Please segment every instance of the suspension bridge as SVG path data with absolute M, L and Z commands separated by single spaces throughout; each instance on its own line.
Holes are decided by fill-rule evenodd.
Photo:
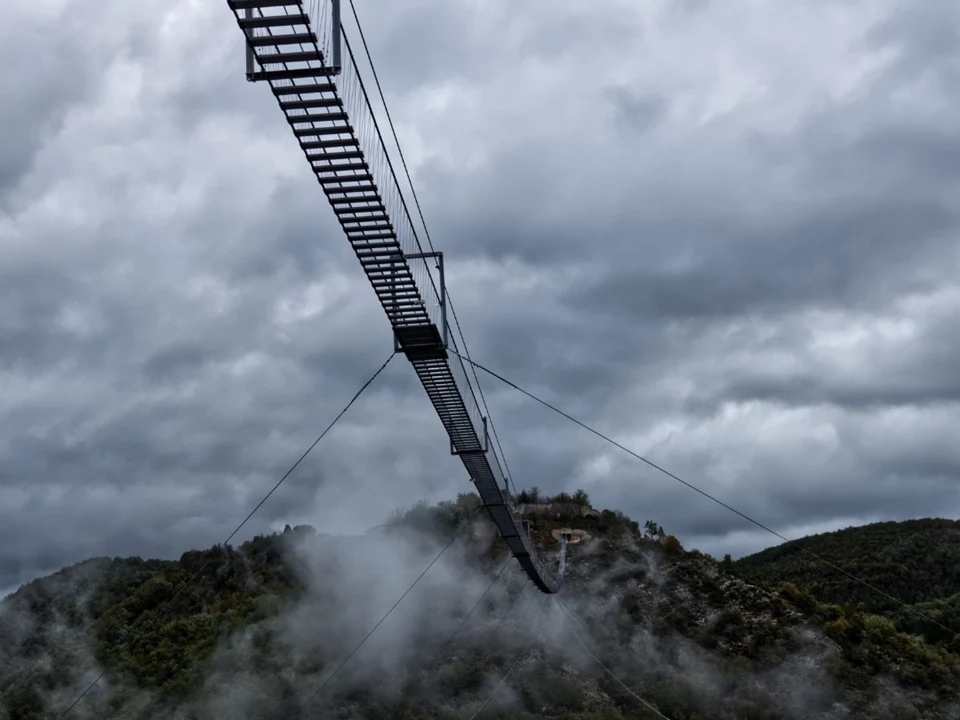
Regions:
M 506 544 L 532 582 L 544 593 L 557 593 L 561 580 L 567 538 L 562 538 L 559 572 L 549 575 L 533 548 L 530 526 L 516 512 L 502 462 L 490 440 L 492 420 L 482 413 L 462 355 L 466 350 L 461 331 L 452 332 L 448 322 L 450 303 L 445 281 L 443 253 L 422 246 L 385 145 L 348 38 L 341 24 L 340 0 L 226 0 L 246 38 L 246 79 L 268 84 L 393 328 L 395 350 L 408 358 L 449 436 L 451 454 L 459 457 Z
M 651 461 L 543 399 L 471 359 L 446 288 L 443 254 L 435 250 L 420 214 L 428 251 L 422 247 L 340 16 L 340 0 L 226 0 L 246 41 L 246 79 L 268 84 L 390 322 L 394 337 L 394 352 L 407 356 L 448 434 L 451 453 L 459 457 L 504 540 L 529 580 L 543 593 L 554 595 L 561 610 L 582 624 L 582 620 L 559 596 L 564 571 L 568 534 L 561 533 L 557 571 L 550 574 L 534 550 L 530 524 L 516 511 L 511 494 L 509 476 L 492 420 L 481 411 L 467 368 L 472 372 L 484 409 L 486 405 L 476 372 L 478 368 L 638 460 L 787 543 L 790 539 Z M 796 549 L 953 635 L 957 633 L 935 619 L 861 579 L 800 544 Z M 373 628 L 307 699 L 305 708 L 358 651 L 469 523 L 464 522 L 447 544 Z M 382 365 L 301 457 L 224 541 L 225 547 L 387 365 Z M 585 652 L 610 676 L 654 716 L 668 718 L 627 685 L 590 649 L 573 626 L 572 633 Z M 173 603 L 207 568 L 209 558 L 157 609 L 149 611 L 162 619 Z M 533 643 L 522 652 L 469 720 L 480 714 Z M 104 668 L 58 717 L 63 720 L 105 675 Z M 451 641 L 502 574 L 505 564 L 445 644 Z M 454 316 L 455 330 L 448 324 L 448 310 Z M 131 625 L 137 625 L 148 613 L 142 613 Z

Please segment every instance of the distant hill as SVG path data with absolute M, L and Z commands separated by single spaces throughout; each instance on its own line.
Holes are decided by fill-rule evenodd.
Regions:
M 787 580 L 812 594 L 820 601 L 839 604 L 858 604 L 869 613 L 894 613 L 900 608 L 897 604 L 846 575 L 823 564 L 803 551 L 802 547 L 828 560 L 878 589 L 909 604 L 933 601 L 960 593 L 960 521 L 944 519 L 922 519 L 897 522 L 882 522 L 815 535 L 767 549 L 732 563 L 738 575 L 751 581 L 771 585 Z
M 28 584 L 0 603 L 0 720 L 55 719 L 102 670 L 103 680 L 71 711 L 70 718 L 128 720 L 427 720 L 468 718 L 497 690 L 477 720 L 652 720 L 656 718 L 584 651 L 584 646 L 631 689 L 673 720 L 956 720 L 960 715 L 960 642 L 945 638 L 937 645 L 898 630 L 890 619 L 823 602 L 789 582 L 763 588 L 737 576 L 752 567 L 744 561 L 733 574 L 706 554 L 684 551 L 678 540 L 650 521 L 644 527 L 615 511 L 594 512 L 586 503 L 544 503 L 531 513 L 534 540 L 547 563 L 556 563 L 559 531 L 577 529 L 580 542 L 570 545 L 562 595 L 546 597 L 528 585 L 475 495 L 461 495 L 456 502 L 416 506 L 363 535 L 347 538 L 321 537 L 309 525 L 255 538 L 239 546 L 187 552 L 178 561 L 97 558 Z M 330 675 L 464 522 L 467 528 L 334 679 Z M 925 562 L 903 562 L 905 572 L 933 573 Z M 926 604 L 950 611 L 950 602 L 924 596 Z M 756 572 L 778 566 L 754 560 Z

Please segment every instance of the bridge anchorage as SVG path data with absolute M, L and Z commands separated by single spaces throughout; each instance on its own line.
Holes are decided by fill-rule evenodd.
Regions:
M 546 594 L 559 590 L 565 561 L 566 539 L 562 540 L 558 574 L 548 574 L 534 551 L 531 527 L 515 510 L 499 456 L 489 442 L 488 421 L 481 412 L 459 347 L 447 324 L 448 305 L 442 252 L 424 252 L 396 178 L 347 36 L 340 21 L 340 0 L 330 0 L 330 17 L 325 16 L 326 0 L 226 0 L 246 41 L 246 76 L 249 82 L 267 82 L 390 322 L 396 350 L 407 356 L 449 436 L 451 453 L 459 457 L 506 544 L 532 582 Z M 425 261 L 436 260 L 437 279 Z M 329 30 L 318 36 L 317 27 Z M 330 46 L 329 64 L 324 50 Z

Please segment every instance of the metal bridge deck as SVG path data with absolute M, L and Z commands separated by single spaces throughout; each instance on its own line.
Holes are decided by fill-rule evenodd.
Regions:
M 444 304 L 429 274 L 417 273 L 411 259 L 410 237 L 416 238 L 392 170 L 387 172 L 381 140 L 364 138 L 350 120 L 369 127 L 368 102 L 354 104 L 354 118 L 348 109 L 351 73 L 345 62 L 344 70 L 327 66 L 309 16 L 300 0 L 227 0 L 259 68 L 247 73 L 249 79 L 268 82 L 276 99 L 392 325 L 399 345 L 411 362 L 451 441 L 451 450 L 459 456 L 509 548 L 531 580 L 542 592 L 557 592 L 557 582 L 546 575 L 522 529 L 522 521 L 511 505 L 507 483 L 494 449 L 486 440 L 486 421 L 482 418 L 461 358 L 447 354 L 438 325 Z

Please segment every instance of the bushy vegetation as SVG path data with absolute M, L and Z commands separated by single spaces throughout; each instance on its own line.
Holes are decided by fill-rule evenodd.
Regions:
M 735 561 L 734 566 L 740 577 L 771 586 L 786 581 L 806 590 L 825 603 L 858 604 L 864 611 L 876 613 L 895 613 L 901 608 L 897 603 L 854 579 L 852 575 L 877 589 L 908 604 L 937 601 L 960 593 L 960 521 L 941 519 L 924 519 L 899 522 L 883 522 L 815 535 L 767 549 Z M 823 564 L 811 552 L 844 569 L 849 575 Z
M 489 514 L 477 513 L 482 504 L 478 495 L 471 493 L 459 493 L 455 501 L 442 501 L 433 507 L 421 500 L 409 509 L 396 509 L 386 524 L 392 527 L 405 527 L 414 528 L 424 533 L 447 537 L 454 532 L 465 522 L 476 516 L 483 520 L 488 520 Z
M 960 655 L 944 647 L 929 644 L 920 636 L 898 630 L 894 622 L 884 616 L 862 612 L 850 604 L 844 606 L 819 602 L 810 594 L 785 581 L 779 588 L 779 594 L 812 620 L 841 648 L 841 653 L 831 659 L 830 670 L 837 678 L 854 687 L 867 688 L 876 675 L 889 674 L 907 686 L 918 687 L 946 695 L 955 694 L 960 682 Z
M 576 507 L 582 511 L 590 506 L 590 502 L 588 494 L 582 489 L 576 490 L 572 495 L 565 492 L 561 492 L 554 495 L 549 495 L 542 493 L 538 487 L 535 486 L 528 490 L 524 489 L 516 496 L 516 501 L 523 504 L 544 505 L 567 505 Z

